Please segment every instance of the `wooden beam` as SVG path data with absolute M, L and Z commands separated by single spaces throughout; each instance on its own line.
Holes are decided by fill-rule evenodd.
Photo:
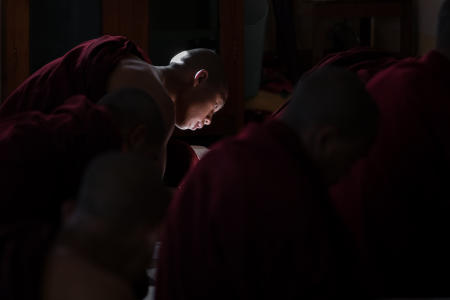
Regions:
M 30 70 L 30 17 L 29 0 L 3 0 L 1 9 L 2 51 L 2 71 L 2 99 L 4 99 L 28 77 Z
M 413 30 L 413 5 L 412 1 L 404 0 L 402 4 L 401 27 L 401 53 L 406 56 L 411 56 L 415 54 L 413 50 L 413 34 L 412 36 Z
M 233 126 L 228 130 L 237 131 L 243 126 L 244 120 L 244 6 L 242 0 L 220 0 L 220 33 L 221 49 L 220 54 L 223 60 L 228 78 L 229 90 L 229 95 L 228 100 L 224 109 L 223 115 L 234 122 L 227 126 Z
M 102 0 L 102 13 L 103 33 L 106 34 L 127 36 L 127 37 L 135 42 L 148 54 L 149 36 L 149 0 Z
M 187 138 L 192 137 L 210 136 L 219 137 L 226 135 L 232 135 L 238 132 L 244 123 L 244 6 L 242 0 L 220 0 L 219 8 L 220 32 L 220 55 L 223 61 L 228 79 L 229 91 L 227 102 L 223 109 L 215 115 L 211 126 L 207 126 L 200 130 L 195 132 L 176 130 L 174 136 Z
M 347 2 L 314 2 L 310 5 L 306 6 L 302 14 L 306 16 L 323 17 L 359 17 L 357 18 L 366 17 L 399 17 L 402 13 L 402 0 L 395 0 L 392 2 L 380 2 L 372 1 L 362 2 L 352 1 L 351 3 Z

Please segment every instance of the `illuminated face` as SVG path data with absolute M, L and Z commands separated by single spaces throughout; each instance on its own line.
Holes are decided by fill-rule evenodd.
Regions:
M 206 125 L 210 125 L 212 122 L 213 115 L 221 109 L 224 105 L 224 100 L 222 95 L 216 93 L 210 96 L 204 91 L 196 91 L 192 90 L 191 92 L 186 92 L 176 104 L 176 125 L 179 129 L 186 130 L 188 129 L 193 130 L 201 129 Z

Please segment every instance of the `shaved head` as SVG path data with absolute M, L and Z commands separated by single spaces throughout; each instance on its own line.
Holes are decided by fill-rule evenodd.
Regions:
M 202 69 L 208 70 L 208 85 L 221 93 L 224 101 L 227 100 L 228 86 L 222 61 L 219 55 L 213 50 L 202 48 L 197 48 L 181 52 L 173 57 L 170 62 L 170 65 L 189 70 L 192 72 L 196 72 Z
M 366 90 L 364 85 L 355 74 L 349 71 L 333 67 L 325 67 L 304 77 L 298 84 L 293 94 L 291 103 L 288 106 L 285 113 L 291 124 L 294 128 L 301 129 L 324 126 L 330 126 L 336 128 L 341 136 L 345 137 L 374 136 L 376 132 L 378 116 L 378 110 L 376 105 Z
M 364 85 L 354 73 L 334 67 L 324 67 L 304 77 L 298 84 L 295 90 L 291 101 L 279 118 L 295 131 L 301 140 L 306 152 L 319 171 L 325 184 L 329 185 L 335 183 L 343 176 L 348 173 L 355 161 L 368 152 L 376 136 L 378 124 L 379 111 L 375 103 L 367 92 Z
M 443 3 L 440 10 L 438 19 L 437 36 L 437 47 L 440 49 L 450 49 L 450 1 L 448 0 L 447 0 L 443 2 Z

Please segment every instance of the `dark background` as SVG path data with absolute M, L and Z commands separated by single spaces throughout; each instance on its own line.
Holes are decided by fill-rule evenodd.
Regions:
M 84 41 L 101 36 L 102 30 L 102 17 L 101 0 L 41 0 L 39 1 L 30 1 L 30 63 L 31 73 L 35 71 L 47 63 L 62 55 L 75 46 Z M 149 56 L 155 65 L 167 65 L 173 55 L 185 49 L 200 47 L 205 47 L 218 50 L 218 18 L 218 0 L 191 0 L 187 1 L 173 0 L 149 0 L 150 18 L 150 35 Z

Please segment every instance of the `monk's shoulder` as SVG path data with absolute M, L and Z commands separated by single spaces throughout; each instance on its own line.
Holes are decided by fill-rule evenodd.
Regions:
M 130 54 L 121 59 L 116 65 L 109 76 L 106 88 L 107 92 L 111 92 L 121 88 L 128 87 L 138 87 L 151 80 L 152 75 L 149 71 L 148 63 L 144 61 L 136 56 Z
M 420 59 L 416 58 L 409 58 L 403 60 L 380 72 L 375 76 L 368 82 L 367 87 L 370 90 L 375 90 L 379 89 L 381 84 L 384 88 L 390 86 L 397 87 L 397 89 L 404 86 L 407 87 L 415 86 L 416 84 L 423 85 L 429 79 L 430 71 L 428 67 Z
M 157 74 L 150 64 L 134 55 L 129 55 L 120 61 L 108 78 L 106 92 L 113 92 L 125 88 L 133 88 L 140 89 L 148 93 L 160 106 L 164 112 L 168 112 L 170 114 L 174 114 L 174 106 L 173 102 L 167 93 Z
M 262 164 L 269 165 L 272 157 L 276 157 L 281 153 L 280 148 L 282 148 L 273 137 L 272 134 L 264 124 L 250 124 L 234 137 L 230 137 L 223 140 L 216 144 L 205 156 L 201 161 L 206 165 L 211 165 L 220 166 L 224 169 L 241 175 L 244 168 L 249 172 L 259 172 Z

